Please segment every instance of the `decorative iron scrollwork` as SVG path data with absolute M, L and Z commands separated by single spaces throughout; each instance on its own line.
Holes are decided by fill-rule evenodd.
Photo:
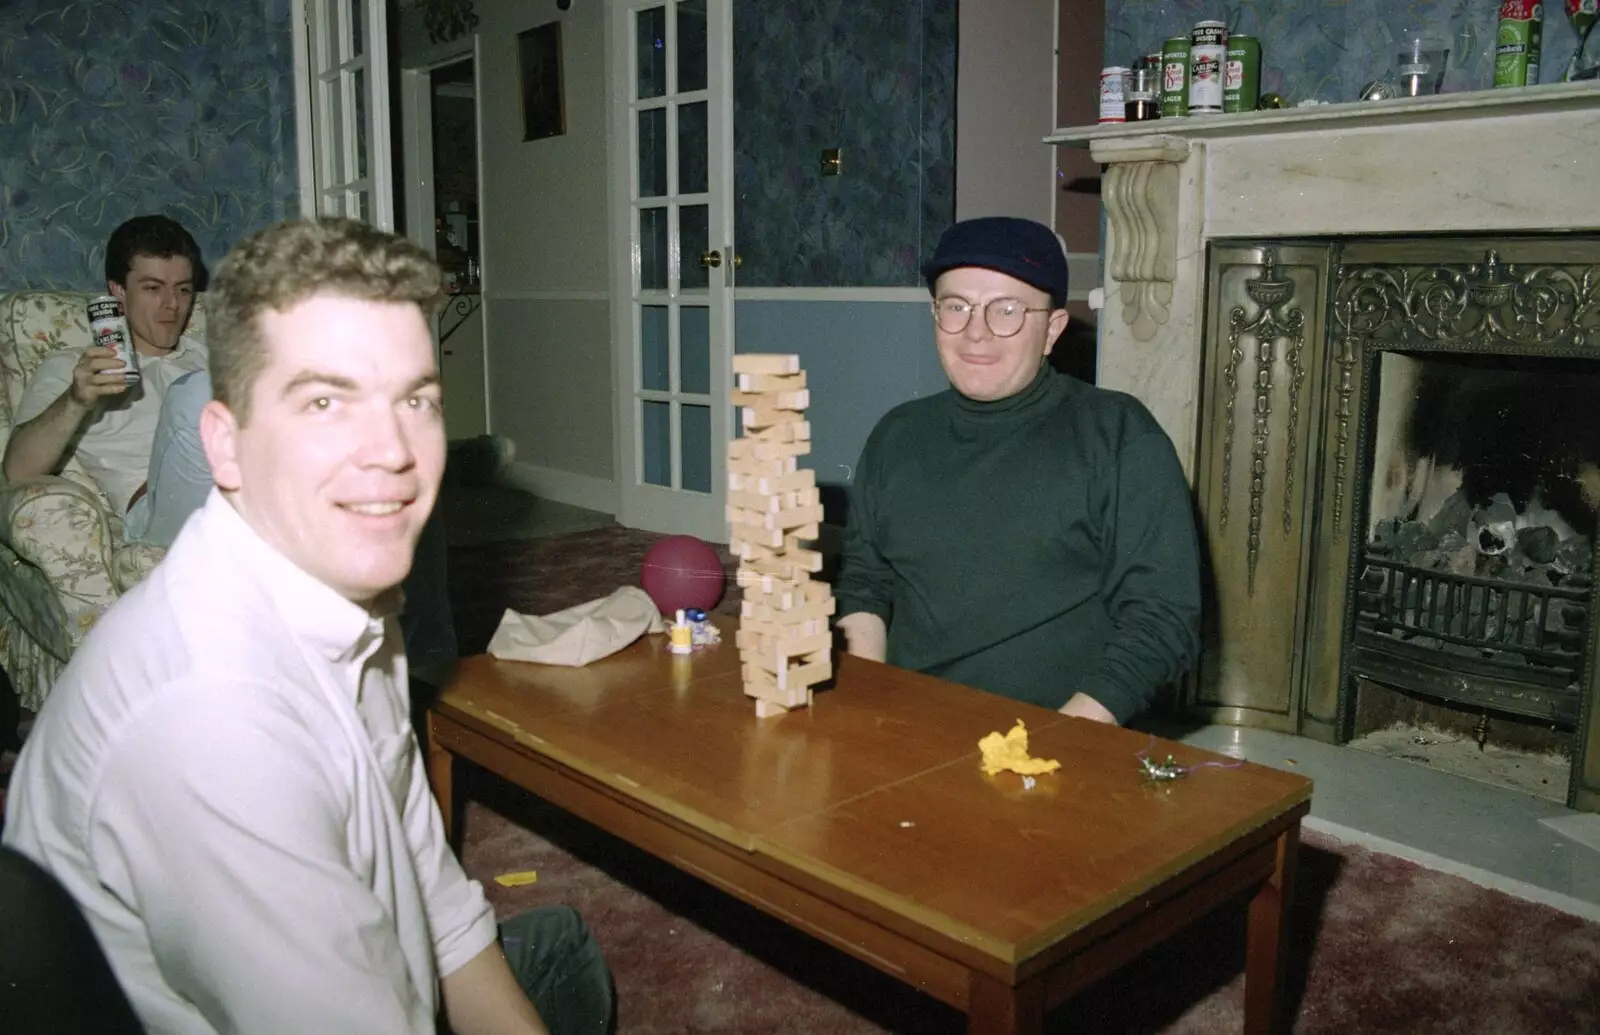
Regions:
M 1354 416 L 1351 403 L 1354 392 L 1354 371 L 1357 364 L 1355 340 L 1347 334 L 1339 337 L 1338 352 L 1334 359 L 1340 369 L 1335 389 L 1337 396 L 1335 454 L 1335 482 L 1333 490 L 1332 523 L 1334 534 L 1340 531 L 1345 499 L 1346 476 L 1350 453 L 1351 423 Z
M 1592 354 L 1600 328 L 1600 266 L 1503 263 L 1496 249 L 1488 249 L 1482 262 L 1465 264 L 1355 265 L 1339 267 L 1334 309 L 1340 332 L 1398 349 L 1511 352 L 1534 349 L 1543 354 Z
M 1258 308 L 1254 317 L 1248 316 L 1244 305 L 1235 306 L 1230 313 L 1228 342 L 1229 360 L 1223 372 L 1227 387 L 1219 527 L 1225 531 L 1229 517 L 1238 369 L 1245 355 L 1240 341 L 1246 334 L 1256 339 L 1256 349 L 1247 541 L 1248 592 L 1252 593 L 1261 550 L 1261 530 L 1264 517 L 1273 392 L 1274 344 L 1282 338 L 1287 341 L 1284 357 L 1289 368 L 1288 397 L 1289 412 L 1282 522 L 1284 533 L 1292 531 L 1294 478 L 1300 411 L 1300 394 L 1306 373 L 1303 359 L 1305 318 L 1300 308 L 1284 310 L 1296 292 L 1292 279 L 1278 276 L 1276 252 L 1271 247 L 1263 250 L 1262 274 L 1245 282 L 1245 292 Z
M 437 317 L 438 339 L 441 345 L 474 313 L 482 307 L 482 295 L 474 292 L 452 295 L 441 309 Z

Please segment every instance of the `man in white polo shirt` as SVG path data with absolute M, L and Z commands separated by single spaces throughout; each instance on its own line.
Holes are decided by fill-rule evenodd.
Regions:
M 213 399 L 198 425 L 216 488 L 179 534 L 165 561 L 100 619 L 53 689 L 15 767 L 3 839 L 53 873 L 81 905 L 141 1020 L 151 1032 L 197 1035 L 227 1032 L 433 1035 L 439 1003 L 456 1035 L 605 1033 L 612 1024 L 612 985 L 604 957 L 576 912 L 554 905 L 497 925 L 478 883 L 468 880 L 448 847 L 407 718 L 407 666 L 395 619 L 398 591 L 439 488 L 445 457 L 438 374 L 426 312 L 442 286 L 438 266 L 416 245 L 351 220 L 286 223 L 241 242 L 219 266 L 210 301 Z
M 122 300 L 142 378 L 130 389 L 112 350 L 101 347 L 54 351 L 43 360 L 29 381 L 15 414 L 18 425 L 8 441 L 3 458 L 4 473 L 9 482 L 56 472 L 75 455 L 124 520 L 129 540 L 147 539 L 165 546 L 210 486 L 205 474 L 174 459 L 178 451 L 169 448 L 165 428 L 189 429 L 206 399 L 205 386 L 186 376 L 207 368 L 206 345 L 197 338 L 184 334 L 202 270 L 199 248 L 184 226 L 163 215 L 142 215 L 120 224 L 107 241 L 105 272 L 108 291 Z M 167 396 L 177 412 L 160 420 Z

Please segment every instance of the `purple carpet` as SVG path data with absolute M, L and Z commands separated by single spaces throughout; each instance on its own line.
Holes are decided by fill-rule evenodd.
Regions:
M 569 903 L 585 915 L 608 954 L 617 981 L 621 1032 L 630 1035 L 749 1033 L 956 1033 L 965 1028 L 956 1012 L 493 778 L 468 772 L 464 861 L 504 915 L 538 904 Z M 1543 1035 L 1600 1032 L 1600 926 L 1399 859 L 1308 832 L 1301 854 L 1290 963 L 1298 1033 Z M 1242 1021 L 1243 909 L 1227 907 L 1135 962 L 1051 1016 L 1052 1031 L 1205 1034 L 1239 1031 Z M 452 589 L 463 650 L 481 650 L 505 607 L 542 614 L 636 583 L 641 558 L 655 536 L 619 527 L 562 537 L 452 550 Z M 506 890 L 491 881 L 499 873 L 532 869 L 539 874 L 535 885 Z

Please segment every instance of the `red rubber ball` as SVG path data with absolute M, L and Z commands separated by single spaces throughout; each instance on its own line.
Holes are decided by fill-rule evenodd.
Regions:
M 725 577 L 721 559 L 714 548 L 697 537 L 676 534 L 658 541 L 647 552 L 641 568 L 641 587 L 649 594 L 663 614 L 672 615 L 679 609 L 698 608 L 710 611 L 721 598 Z

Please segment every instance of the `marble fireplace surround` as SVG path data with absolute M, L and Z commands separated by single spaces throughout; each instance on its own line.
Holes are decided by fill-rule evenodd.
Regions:
M 1107 219 L 1098 383 L 1139 397 L 1170 435 L 1192 481 L 1196 457 L 1208 243 L 1217 240 L 1386 234 L 1600 230 L 1600 81 L 1578 83 L 1058 130 L 1046 143 L 1085 147 L 1105 168 L 1101 191 Z
M 1107 219 L 1098 380 L 1102 386 L 1128 392 L 1144 402 L 1171 437 L 1193 485 L 1203 481 L 1201 402 L 1206 369 L 1207 246 L 1280 240 L 1431 234 L 1522 234 L 1600 230 L 1600 84 L 1588 82 L 1518 89 L 1063 130 L 1046 139 L 1055 145 L 1086 146 L 1104 169 L 1102 192 Z M 1263 725 L 1333 741 L 1340 735 L 1327 710 L 1300 701 L 1286 713 L 1229 708 L 1201 709 L 1216 721 Z M 1582 773 L 1574 783 L 1600 788 L 1600 750 L 1592 750 Z M 1600 810 L 1600 792 L 1584 790 L 1577 807 Z M 1222 700 L 1235 696 L 1222 685 Z

